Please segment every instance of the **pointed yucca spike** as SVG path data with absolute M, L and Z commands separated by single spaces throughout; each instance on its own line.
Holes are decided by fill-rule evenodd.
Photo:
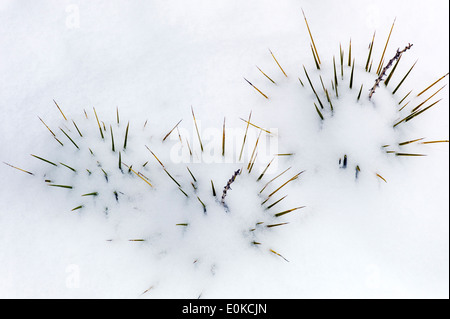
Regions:
M 181 145 L 183 143 L 182 140 L 180 132 L 178 126 L 177 128 L 177 132 Z
M 401 146 L 413 143 L 424 139 L 425 138 L 419 138 L 417 139 L 411 140 L 399 143 L 397 144 L 400 146 Z
M 391 27 L 386 43 L 381 57 L 380 62 L 378 66 L 376 74 L 377 72 L 378 76 L 380 74 L 382 69 L 382 65 L 386 49 L 388 45 L 388 43 L 390 39 L 391 34 L 396 20 L 396 18 L 395 18 Z
M 143 295 L 155 287 L 153 285 L 151 286 L 143 292 L 142 291 L 141 296 Z
M 306 26 L 307 26 L 308 32 L 310 36 L 313 48 L 314 48 L 315 55 L 317 58 L 319 64 L 321 64 L 321 62 L 318 54 L 317 49 L 315 45 L 314 40 L 312 35 L 308 24 L 307 19 L 303 10 L 302 8 L 302 11 Z
M 247 170 L 251 170 L 250 169 L 254 155 L 255 155 L 255 150 L 256 152 L 257 147 L 262 131 L 261 129 L 257 139 L 251 156 L 247 167 Z
M 187 226 L 190 224 L 186 223 L 180 223 L 176 224 L 176 226 Z
M 183 191 L 184 190 L 180 187 L 177 188 L 187 197 L 189 197 L 187 193 Z
M 417 111 L 409 115 L 395 124 L 394 123 L 394 127 L 403 122 L 406 122 L 410 120 L 419 115 L 425 111 L 429 109 L 436 104 L 442 100 L 442 99 L 439 100 L 433 103 L 427 107 L 422 110 Z
M 175 128 L 177 128 L 180 123 L 181 123 L 182 119 L 168 132 L 162 140 L 164 142 L 167 138 L 172 132 Z
M 252 123 L 251 122 L 244 119 L 240 118 L 241 120 L 254 127 L 267 133 L 272 135 L 272 133 L 270 131 L 263 128 Z
M 165 168 L 165 166 L 163 164 L 158 158 L 148 147 L 148 146 L 145 145 L 145 146 L 151 153 L 163 168 Z
M 197 181 L 195 177 L 190 170 L 189 167 L 186 166 L 187 169 L 194 181 L 194 182 L 198 182 Z
M 102 139 L 104 139 L 103 131 L 102 131 L 99 119 L 98 118 L 95 108 L 94 106 L 93 108 L 96 119 L 99 129 L 100 133 Z
M 112 144 L 112 151 L 115 152 L 114 136 L 113 135 L 112 125 L 110 125 L 111 142 Z
M 80 136 L 81 137 L 83 137 L 82 133 L 80 131 L 74 120 L 72 120 L 73 123 L 76 129 Z
M 191 110 L 195 126 L 198 138 L 200 145 L 202 153 L 203 151 L 203 147 L 200 135 L 197 124 L 193 109 L 192 105 L 191 107 Z
M 267 95 L 266 95 L 260 90 L 249 81 L 244 77 L 244 80 L 249 84 L 255 89 L 262 95 L 267 99 L 269 99 Z
M 137 239 L 128 239 L 128 241 L 139 242 L 145 241 L 145 239 L 141 239 L 139 238 Z
M 211 181 L 212 193 L 215 198 L 216 194 L 216 193 L 214 185 L 212 179 Z
M 310 44 L 312 53 L 315 63 L 317 69 L 320 70 L 320 66 L 317 59 L 315 55 L 315 52 L 314 52 L 312 44 Z
M 250 120 L 252 117 L 252 111 L 250 111 L 250 115 L 248 116 L 247 127 L 245 129 L 244 140 L 242 142 L 241 153 L 239 155 L 239 159 L 240 161 L 242 156 L 242 152 L 244 149 L 245 141 L 247 138 L 248 127 L 250 124 Z
M 146 119 L 145 123 L 144 121 L 143 129 L 145 129 L 146 125 L 147 125 L 148 119 Z
M 67 185 L 53 184 L 48 184 L 48 186 L 57 187 L 69 189 L 71 189 L 74 187 L 72 186 Z
M 225 156 L 225 116 L 224 118 L 223 127 L 222 142 L 222 156 Z
M 122 162 L 121 157 L 121 153 L 119 150 L 119 157 L 118 166 L 121 171 L 122 169 Z
M 83 208 L 83 205 L 79 205 L 81 206 L 78 206 L 72 209 L 71 211 L 73 211 Z
M 285 196 L 276 201 L 267 207 L 266 209 L 270 209 L 271 208 L 281 201 L 288 196 L 286 194 Z
M 340 54 L 340 59 L 341 75 L 342 80 L 343 78 L 343 65 L 344 51 L 342 50 L 341 43 L 339 44 Z
M 319 75 L 319 77 L 323 90 L 325 94 L 327 90 L 326 89 L 324 85 L 323 80 L 321 75 Z
M 291 168 L 290 166 L 289 168 L 288 168 L 278 175 L 272 179 L 268 182 L 266 184 L 260 191 L 259 193 L 262 193 L 268 185 L 279 177 L 281 176 Z
M 90 192 L 92 193 L 87 193 L 80 196 L 97 196 L 98 194 L 98 192 Z
M 406 119 L 410 117 L 412 115 L 408 115 L 408 116 L 402 119 L 396 123 L 395 123 L 393 127 L 395 127 L 401 123 L 403 123 Z
M 261 174 L 258 178 L 257 181 L 261 180 L 267 170 L 275 158 L 275 156 L 268 164 Z
M 370 44 L 369 45 L 369 51 L 366 64 L 365 68 L 366 72 L 370 72 L 369 67 L 369 65 L 371 57 L 374 41 L 375 35 L 375 33 L 377 32 L 374 32 L 372 40 Z
M 393 94 L 397 93 L 396 92 L 399 88 L 410 73 L 416 64 L 417 63 L 417 59 L 415 62 L 409 70 L 402 79 L 392 93 Z
M 120 122 L 119 113 L 118 106 L 116 106 L 116 119 L 118 125 Z
M 395 155 L 398 156 L 414 156 L 412 157 L 421 156 L 426 156 L 425 154 L 409 153 L 400 153 L 396 152 Z
M 69 169 L 73 171 L 74 172 L 75 172 L 77 171 L 73 168 L 61 162 L 59 162 L 60 164 Z
M 104 174 L 106 180 L 108 183 L 108 175 L 106 171 L 102 168 L 101 169 Z
M 188 139 L 186 137 L 186 141 L 190 155 L 191 157 L 193 155 L 192 151 L 190 147 Z
M 265 73 L 257 66 L 256 66 L 259 71 L 268 79 L 274 84 L 275 84 L 277 83 L 273 80 Z
M 279 153 L 274 155 L 278 156 L 291 156 L 295 154 L 296 153 Z
M 450 73 L 448 73 L 444 75 L 437 80 L 433 83 L 427 87 L 427 88 L 420 92 L 417 96 L 420 96 L 421 95 L 437 83 L 447 76 Z
M 337 92 L 338 80 L 336 70 L 335 57 L 333 54 L 333 60 L 334 76 L 334 84 L 336 88 L 336 96 L 338 96 Z
M 289 260 L 288 260 L 280 254 L 272 249 L 269 249 L 269 251 L 278 256 L 282 258 L 287 262 L 289 262 Z
M 314 103 L 315 108 L 322 121 L 324 120 L 324 118 L 322 114 L 316 104 Z
M 148 180 L 151 180 L 143 174 L 144 173 L 138 172 L 138 176 L 139 175 L 143 177 Z
M 409 101 L 398 110 L 400 113 L 411 101 L 412 100 Z
M 376 176 L 381 179 L 386 183 L 387 183 L 386 179 L 379 174 L 380 173 L 375 173 Z
M 426 144 L 441 143 L 449 143 L 449 140 L 436 140 L 432 141 L 427 141 L 420 143 L 422 144 Z
M 285 225 L 290 223 L 288 222 L 283 222 L 285 223 L 271 224 L 265 226 L 268 228 L 269 228 Z
M 169 177 L 176 183 L 178 187 L 182 187 L 181 186 L 177 180 L 164 168 L 164 170 Z
M 287 75 L 279 63 L 270 49 L 269 50 L 269 51 L 276 63 L 285 76 L 286 78 L 287 76 Z
M 197 198 L 202 205 L 204 213 L 208 212 L 207 211 L 206 206 L 201 199 L 197 196 Z
M 363 86 L 363 85 L 362 83 L 358 94 L 357 99 L 359 101 L 361 94 Z
M 302 206 L 298 207 L 291 209 L 283 211 L 274 215 L 274 217 L 279 217 L 283 215 L 287 214 L 291 212 L 305 207 L 306 206 Z
M 58 138 L 54 137 L 54 138 L 61 146 L 65 146 L 64 145 Z
M 43 120 L 38 116 L 38 117 L 40 120 L 45 126 L 54 137 L 56 138 L 56 136 L 53 131 L 49 128 Z
M 417 106 L 411 110 L 411 113 L 414 113 L 416 111 L 424 104 L 433 97 L 447 85 L 444 85 L 433 94 Z
M 74 142 L 70 136 L 61 128 L 60 129 L 64 134 L 74 145 L 77 149 L 79 149 L 78 145 Z
M 337 99 L 339 97 L 338 92 L 338 88 L 336 84 L 334 87 L 335 92 Z
M 18 170 L 26 173 L 31 175 L 35 175 L 34 174 L 30 172 L 20 168 L 12 165 L 8 163 L 4 162 L 3 162 L 4 164 Z
M 132 169 L 132 165 L 130 166 L 129 166 L 124 163 L 122 164 L 127 167 L 128 167 L 129 171 L 130 173 L 130 171 L 134 173 L 134 174 L 140 178 L 150 186 L 153 187 L 153 186 L 149 181 L 147 178 L 145 178 L 138 173 Z
M 373 58 L 370 63 L 369 69 L 368 72 L 370 73 L 372 68 L 373 62 Z
M 398 104 L 399 105 L 409 96 L 412 91 L 411 89 L 400 101 Z M 399 112 L 401 110 L 400 108 Z
M 67 118 L 66 117 L 57 103 L 53 98 L 53 101 L 62 115 L 65 120 L 67 121 Z
M 128 134 L 129 128 L 129 123 L 130 125 L 129 121 L 128 121 L 125 134 L 123 149 L 125 150 L 127 145 Z
M 349 86 L 351 90 L 352 89 L 353 81 L 354 69 L 355 63 L 355 59 L 353 59 L 353 63 L 351 73 L 350 82 Z
M 298 79 L 300 83 L 302 86 L 303 88 L 304 86 L 304 85 L 301 79 L 300 78 L 299 76 Z
M 319 103 L 322 109 L 323 109 L 323 105 L 316 91 L 313 86 L 308 74 L 304 65 L 303 64 L 303 68 L 306 75 L 309 83 L 313 92 L 318 100 Z
M 85 116 L 86 119 L 88 119 L 88 117 L 87 113 L 85 109 L 83 109 Z
M 350 37 L 349 46 L 349 50 L 348 63 L 349 68 L 351 65 L 351 39 Z
M 269 194 L 268 198 L 270 198 L 272 196 L 282 188 L 290 182 L 295 180 L 299 178 L 297 177 L 302 174 L 305 171 L 301 171 L 301 172 L 295 175 L 288 180 L 274 191 L 270 194 Z
M 401 57 L 401 55 L 400 55 L 395 64 L 390 73 L 384 82 L 385 86 L 387 86 L 395 71 L 398 64 L 399 64 Z
M 252 170 L 256 160 L 258 153 L 257 151 L 255 155 L 255 156 L 252 161 L 249 170 L 248 168 L 249 174 L 250 174 Z
M 31 154 L 30 155 L 45 162 L 50 164 L 54 166 L 58 166 L 58 165 L 50 161 L 38 156 Z
M 358 176 L 361 171 L 361 168 L 360 170 L 359 165 L 356 165 L 355 170 L 355 179 L 358 179 Z

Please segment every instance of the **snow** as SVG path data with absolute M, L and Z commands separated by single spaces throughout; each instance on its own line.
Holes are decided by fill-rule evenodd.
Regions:
M 441 98 L 441 102 L 414 119 L 395 128 L 391 125 L 400 119 L 398 101 L 412 89 L 411 100 L 402 115 L 426 99 L 414 96 L 448 71 L 448 1 L 398 1 L 394 2 L 324 1 L 317 3 L 290 1 L 119 1 L 42 1 L 1 1 L 0 6 L 0 80 L 2 161 L 34 173 L 33 177 L 3 164 L 0 168 L 4 180 L 0 193 L 0 296 L 4 298 L 243 298 L 449 298 L 448 143 L 393 145 L 421 137 L 426 141 L 448 139 L 448 86 L 444 87 L 428 104 Z M 369 102 L 367 95 L 377 76 L 364 71 L 367 47 L 376 31 L 373 53 L 375 69 L 394 18 L 395 24 L 386 53 L 386 61 L 410 42 L 414 46 L 404 54 L 387 88 L 382 83 Z M 247 123 L 251 111 L 251 122 L 273 133 L 261 132 L 256 160 L 250 175 L 246 169 L 260 131 L 249 125 L 242 161 L 238 160 Z M 320 71 L 316 69 L 309 44 L 310 40 L 301 10 L 305 12 L 322 62 Z M 324 105 L 322 122 L 313 106 L 318 103 L 307 81 L 304 66 Z M 353 89 L 349 88 L 348 46 L 350 38 L 355 65 Z M 237 169 L 243 169 L 224 198 L 229 211 L 220 202 L 224 186 Z M 396 152 L 421 153 L 426 157 L 405 157 L 384 153 L 386 143 Z M 332 90 L 334 55 L 338 69 L 339 99 Z M 390 93 L 417 59 L 416 65 L 395 96 Z M 158 157 L 189 198 L 185 196 L 146 147 Z M 318 75 L 334 99 L 331 113 Z M 261 181 L 255 181 L 275 155 L 294 152 L 292 156 L 276 156 Z M 106 129 L 102 140 L 95 118 L 93 106 Z M 303 170 L 302 174 L 261 204 L 277 188 Z M 339 44 L 344 51 L 344 77 L 340 75 Z M 449 81 L 448 76 L 427 92 L 426 98 Z M 125 164 L 148 177 L 152 187 L 127 168 Z M 225 117 L 226 153 L 222 158 L 222 128 Z M 193 109 L 204 148 L 201 152 L 192 113 Z M 38 116 L 52 129 L 64 146 L 55 141 Z M 55 162 L 59 168 L 31 157 L 30 153 Z M 243 80 L 243 76 L 270 98 L 266 99 Z M 273 214 L 302 206 L 307 206 L 276 218 Z M 288 76 L 284 76 L 268 50 L 272 51 Z M 48 186 L 47 178 L 55 184 L 70 185 L 73 189 Z M 278 84 L 274 85 L 255 68 L 255 64 Z M 122 148 L 128 121 L 130 125 L 126 149 Z M 286 172 L 260 192 L 266 183 L 288 168 Z M 347 169 L 338 165 L 345 154 L 348 158 Z M 162 138 L 181 120 L 179 125 L 163 143 Z M 59 127 L 69 134 L 80 150 L 62 133 Z M 112 151 L 110 129 L 114 135 L 116 151 Z M 268 211 L 263 208 L 288 195 Z M 117 168 L 120 150 L 123 173 Z M 364 83 L 361 99 L 357 100 L 360 85 Z M 69 119 L 65 121 L 52 99 Z M 218 196 L 212 196 L 211 179 Z M 71 165 L 77 173 L 59 164 Z M 80 196 L 97 191 L 98 196 Z M 289 223 L 268 228 L 264 225 Z M 186 140 L 194 152 L 191 157 Z M 83 136 L 78 135 L 73 119 Z M 117 124 L 116 107 L 121 118 Z

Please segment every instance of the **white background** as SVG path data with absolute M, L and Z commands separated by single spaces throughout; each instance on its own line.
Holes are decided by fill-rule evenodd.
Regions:
M 403 96 L 410 88 L 417 92 L 448 72 L 448 1 L 126 1 L 22 1 L 0 0 L 0 130 L 1 160 L 26 169 L 40 168 L 29 154 L 38 152 L 54 141 L 36 116 L 41 116 L 48 123 L 57 123 L 62 119 L 51 99 L 56 100 L 66 113 L 80 118 L 83 108 L 112 116 L 117 105 L 123 118 L 143 122 L 145 118 L 161 135 L 182 118 L 190 126 L 190 105 L 194 106 L 197 117 L 219 128 L 225 115 L 230 126 L 243 127 L 239 117 L 246 118 L 252 109 L 254 121 L 266 127 L 285 128 L 278 143 L 295 150 L 295 95 L 286 95 L 267 101 L 241 79 L 246 77 L 274 96 L 283 90 L 284 79 L 266 49 L 272 50 L 293 81 L 299 76 L 305 81 L 302 64 L 312 71 L 314 67 L 301 8 L 305 11 L 321 58 L 329 65 L 333 55 L 339 56 L 339 42 L 346 51 L 350 37 L 357 63 L 364 64 L 368 45 L 375 30 L 374 65 L 378 61 L 392 21 L 396 20 L 386 56 L 410 42 L 415 46 L 403 56 L 396 75 L 396 84 L 417 58 L 417 65 L 404 85 Z M 389 183 L 382 183 L 376 177 L 358 185 L 337 170 L 307 175 L 289 197 L 309 207 L 297 215 L 272 243 L 289 263 L 272 255 L 241 257 L 240 262 L 227 264 L 214 276 L 197 274 L 196 279 L 177 276 L 177 265 L 165 271 L 155 267 L 144 246 L 121 244 L 112 247 L 105 242 L 109 229 L 105 219 L 81 216 L 67 209 L 66 198 L 48 189 L 43 183 L 5 165 L 1 165 L 0 208 L 0 296 L 4 298 L 118 298 L 202 297 L 295 298 L 418 298 L 448 298 L 449 268 L 448 144 L 435 144 L 426 149 L 427 157 L 395 160 L 382 171 Z M 448 139 L 448 87 L 438 93 L 443 100 L 416 120 L 406 138 Z M 255 64 L 270 72 L 280 83 L 276 90 L 257 72 Z M 309 168 L 321 157 L 298 154 L 299 167 Z M 152 291 L 140 296 L 158 277 L 163 282 Z M 379 89 L 375 95 L 379 104 L 389 100 Z M 327 167 L 330 161 L 325 160 L 318 167 Z M 311 121 L 318 120 L 313 110 Z

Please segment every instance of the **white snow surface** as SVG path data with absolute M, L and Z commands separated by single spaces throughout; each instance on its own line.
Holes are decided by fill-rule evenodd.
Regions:
M 1 0 L 0 5 L 0 55 L 1 161 L 34 173 L 34 177 L 5 165 L 0 166 L 3 181 L 0 192 L 0 298 L 449 298 L 449 200 L 448 143 L 397 145 L 418 138 L 428 141 L 448 139 L 448 86 L 427 102 L 442 101 L 409 122 L 391 126 L 449 81 L 447 76 L 421 97 L 416 95 L 448 71 L 448 1 L 234 1 L 23 1 Z M 385 63 L 410 42 L 414 46 L 404 53 L 387 88 L 382 82 L 370 101 L 367 93 L 377 77 L 374 71 L 367 73 L 364 69 L 374 30 L 373 69 L 377 67 L 394 18 L 395 24 L 385 55 Z M 242 161 L 238 160 L 247 123 L 251 111 L 251 122 L 273 133 L 261 132 L 255 165 L 249 174 L 246 168 L 261 130 L 249 125 Z M 302 8 L 305 12 L 321 61 L 321 70 L 316 70 Z M 322 122 L 313 105 L 318 105 L 302 67 L 307 71 L 324 107 Z M 350 38 L 355 62 L 353 88 L 349 88 L 351 68 L 347 64 Z M 221 203 L 222 190 L 237 169 L 242 169 L 225 196 L 226 209 Z M 334 79 L 333 56 L 336 60 L 339 98 L 330 85 Z M 416 65 L 395 95 L 391 93 L 417 59 Z M 192 106 L 205 150 L 201 151 L 191 111 Z M 422 157 L 396 156 L 384 151 L 427 154 Z M 149 150 L 156 156 L 189 197 L 184 195 Z M 332 98 L 333 113 L 326 99 L 319 75 Z M 226 151 L 222 158 L 222 126 L 225 117 Z M 343 77 L 340 73 L 339 45 L 344 51 Z M 270 98 L 266 99 L 243 80 L 243 76 Z M 56 167 L 32 157 L 31 153 L 57 163 Z M 105 129 L 101 138 L 93 107 Z M 64 146 L 57 142 L 38 117 L 48 125 Z M 271 50 L 288 76 L 283 74 L 267 49 Z M 272 158 L 273 162 L 260 181 L 256 180 Z M 260 73 L 255 64 L 276 82 L 276 86 Z M 275 213 L 306 206 L 275 218 Z M 181 120 L 178 126 L 163 143 L 162 138 Z M 347 155 L 347 169 L 339 166 L 343 156 Z M 278 190 L 290 178 L 303 171 L 299 177 Z M 126 150 L 123 145 L 128 122 L 129 130 Z M 288 169 L 260 193 L 266 183 Z M 142 178 L 129 171 L 126 165 L 143 174 Z M 47 184 L 71 185 L 71 190 Z M 212 196 L 211 179 L 218 196 Z M 270 209 L 264 208 L 288 195 Z M 56 109 L 55 100 L 68 120 Z M 122 171 L 117 168 L 121 151 Z M 356 96 L 364 83 L 360 101 Z M 79 149 L 61 131 L 67 132 Z M 111 130 L 116 148 L 112 151 Z M 98 196 L 81 196 L 96 191 Z M 411 90 L 407 100 L 397 104 Z M 397 111 L 410 100 L 404 111 Z M 78 135 L 73 119 L 83 136 Z

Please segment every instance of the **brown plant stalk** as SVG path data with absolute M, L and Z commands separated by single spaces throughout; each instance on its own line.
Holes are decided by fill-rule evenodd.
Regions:
M 376 89 L 379 85 L 383 78 L 386 74 L 386 72 L 392 65 L 395 61 L 399 59 L 402 53 L 403 53 L 412 47 L 413 44 L 411 44 L 409 43 L 404 49 L 400 51 L 398 48 L 397 51 L 395 55 L 392 59 L 389 60 L 388 64 L 384 67 L 382 71 L 376 80 L 374 86 L 370 89 L 369 98 L 370 100 Z

